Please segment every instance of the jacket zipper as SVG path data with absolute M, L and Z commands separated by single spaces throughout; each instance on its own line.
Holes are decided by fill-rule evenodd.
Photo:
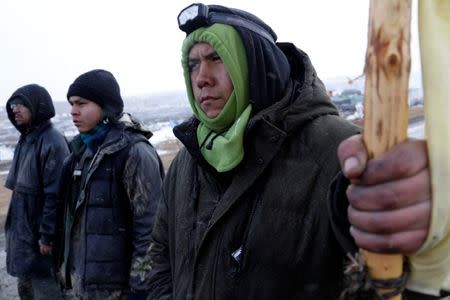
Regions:
M 238 285 L 239 278 L 241 274 L 244 265 L 247 243 L 249 232 L 253 222 L 255 214 L 256 214 L 256 210 L 261 200 L 261 195 L 259 192 L 256 196 L 256 199 L 252 206 L 252 208 L 249 215 L 249 220 L 246 226 L 243 237 L 241 246 L 237 249 L 231 254 L 237 263 L 238 265 L 237 269 L 235 273 L 236 285 Z

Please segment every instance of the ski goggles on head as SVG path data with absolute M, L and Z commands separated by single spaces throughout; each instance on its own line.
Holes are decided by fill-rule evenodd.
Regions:
M 234 26 L 238 26 L 243 27 L 262 36 L 271 42 L 275 44 L 275 39 L 268 31 L 258 24 L 251 20 L 235 14 L 231 14 L 214 10 L 210 10 L 208 6 L 200 3 L 195 3 L 183 9 L 177 16 L 179 28 L 188 35 L 200 27 L 205 27 L 210 26 L 215 23 L 219 23 Z

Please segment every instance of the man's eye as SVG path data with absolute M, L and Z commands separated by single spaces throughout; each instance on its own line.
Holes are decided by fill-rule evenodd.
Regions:
M 212 60 L 216 62 L 219 61 L 221 62 L 222 60 L 220 56 L 218 55 L 216 55 L 212 57 Z
M 193 61 L 192 61 L 188 63 L 188 67 L 189 71 L 191 71 L 197 69 L 199 66 L 199 62 Z

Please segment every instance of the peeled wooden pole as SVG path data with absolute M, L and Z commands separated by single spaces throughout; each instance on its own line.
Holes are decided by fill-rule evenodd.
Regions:
M 411 0 L 370 0 L 368 43 L 366 55 L 365 71 L 364 128 L 363 138 L 371 158 L 376 158 L 393 146 L 407 138 L 408 118 L 408 88 L 410 69 L 410 34 Z M 372 253 L 364 250 L 360 250 L 369 268 L 369 277 L 376 279 L 387 279 L 400 277 L 402 273 L 403 255 L 388 255 Z M 402 299 L 400 295 L 390 299 Z

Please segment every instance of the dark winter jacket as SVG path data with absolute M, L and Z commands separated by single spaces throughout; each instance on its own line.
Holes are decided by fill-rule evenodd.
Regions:
M 22 133 L 15 149 L 12 165 L 4 186 L 13 191 L 5 225 L 7 260 L 7 270 L 9 274 L 19 277 L 30 276 L 50 276 L 51 262 L 50 257 L 41 255 L 39 251 L 39 241 L 44 244 L 51 245 L 55 231 L 55 206 L 59 180 L 63 161 L 69 154 L 67 143 L 62 135 L 52 126 L 49 119 L 54 116 L 54 108 L 49 94 L 42 88 L 36 85 L 28 85 L 16 91 L 7 102 L 8 117 L 16 128 Z M 29 130 L 17 125 L 9 105 L 10 101 L 18 96 L 30 110 L 32 115 L 32 124 Z
M 88 151 L 78 135 L 71 143 L 72 154 L 65 164 L 61 196 L 65 226 L 60 246 L 58 267 L 66 284 L 70 286 L 69 275 L 77 280 L 71 284 L 78 285 L 77 289 L 88 292 L 94 290 L 131 290 L 139 292 L 148 290 L 147 275 L 149 262 L 147 254 L 149 250 L 151 231 L 159 197 L 163 173 L 162 165 L 156 152 L 147 139 L 134 123 L 129 122 L 113 126 L 108 133 L 104 141 L 95 154 L 85 156 Z M 75 169 L 80 169 L 81 173 L 77 176 Z M 84 156 L 84 164 L 80 162 Z
M 358 129 L 339 117 L 336 110 L 329 100 L 323 85 L 316 75 L 307 55 L 290 44 L 280 45 L 290 62 L 291 78 L 286 87 L 282 99 L 260 110 L 249 121 L 244 139 L 245 147 L 245 158 L 237 168 L 227 174 L 218 174 L 206 163 L 199 152 L 195 134 L 198 121 L 194 119 L 177 127 L 175 133 L 185 146 L 173 161 L 164 182 L 161 200 L 153 233 L 151 287 L 151 299 L 335 299 L 340 289 L 343 259 L 343 254 L 333 234 L 327 212 L 327 196 L 330 184 L 340 169 L 336 152 L 338 144 L 347 137 L 356 133 Z

